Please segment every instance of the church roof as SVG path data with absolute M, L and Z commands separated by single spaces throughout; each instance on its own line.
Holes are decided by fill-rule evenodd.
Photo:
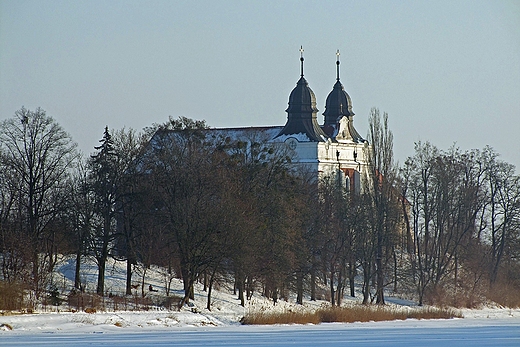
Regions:
M 217 136 L 224 139 L 228 138 L 233 141 L 271 141 L 281 131 L 282 127 L 280 126 L 264 126 L 262 127 L 245 127 L 223 128 L 217 128 L 197 129 L 195 131 L 206 136 L 210 135 Z M 183 136 L 185 130 L 181 130 L 159 129 L 154 135 L 151 140 L 152 145 L 156 145 L 164 141 L 168 143 L 175 139 Z
M 324 126 L 330 125 L 335 126 L 339 120 L 340 116 L 353 116 L 354 114 L 352 110 L 352 102 L 350 97 L 344 88 L 340 80 L 340 74 L 339 70 L 340 66 L 340 62 L 339 57 L 340 55 L 339 50 L 336 53 L 337 59 L 336 63 L 337 69 L 337 78 L 332 90 L 327 97 L 326 101 L 325 110 L 323 114 L 325 117 L 324 122 Z
M 344 89 L 342 84 L 338 79 L 334 85 L 332 90 L 327 97 L 326 102 L 324 116 L 324 125 L 335 125 L 341 116 L 353 116 L 354 114 L 352 110 L 352 102 L 350 97 Z
M 332 137 L 337 134 L 338 139 L 348 139 L 358 143 L 365 141 L 357 131 L 354 126 L 353 121 L 354 112 L 352 110 L 352 103 L 351 99 L 340 80 L 340 74 L 339 72 L 340 62 L 339 58 L 340 54 L 338 49 L 337 54 L 337 59 L 336 63 L 337 67 L 337 78 L 332 90 L 327 97 L 325 106 L 323 127 L 328 135 Z M 347 118 L 348 122 L 341 122 L 343 117 Z
M 289 99 L 288 107 L 286 111 L 288 114 L 287 122 L 282 130 L 277 137 L 285 135 L 287 136 L 301 134 L 306 135 L 310 142 L 322 142 L 327 140 L 327 136 L 320 127 L 317 120 L 317 114 L 318 110 L 316 106 L 316 98 L 314 93 L 309 86 L 303 74 L 303 64 L 304 60 L 303 55 L 303 49 L 300 49 L 302 55 L 300 59 L 301 63 L 301 75 L 295 87 L 290 94 Z

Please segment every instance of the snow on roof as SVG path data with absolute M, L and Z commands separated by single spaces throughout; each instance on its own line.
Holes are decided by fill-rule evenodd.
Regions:
M 277 137 L 276 140 L 282 142 L 283 142 L 290 138 L 294 138 L 300 142 L 309 142 L 311 141 L 307 135 L 308 134 L 303 133 L 300 133 L 296 134 L 283 134 Z
M 225 138 L 229 137 L 231 140 L 238 141 L 244 141 L 248 142 L 253 141 L 271 141 L 278 135 L 283 127 L 281 126 L 269 126 L 267 127 L 248 127 L 226 128 L 219 128 L 201 129 L 199 131 L 208 135 L 220 136 Z M 173 138 L 177 134 L 182 133 L 182 130 L 158 130 L 152 139 L 151 142 L 157 141 L 158 139 Z

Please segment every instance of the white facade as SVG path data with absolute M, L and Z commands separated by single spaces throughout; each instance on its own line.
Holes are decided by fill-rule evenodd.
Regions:
M 338 53 L 336 81 L 332 90 L 326 98 L 323 124 L 318 124 L 315 94 L 310 88 L 303 74 L 303 55 L 300 59 L 301 63 L 301 76 L 295 87 L 290 94 L 287 111 L 288 115 L 286 124 L 278 135 L 274 137 L 273 141 L 285 142 L 297 154 L 295 160 L 320 176 L 339 174 L 343 174 L 348 189 L 360 190 L 360 177 L 366 173 L 366 149 L 369 145 L 367 141 L 361 137 L 355 128 L 353 122 L 354 114 L 351 100 L 340 81 L 339 74 L 339 51 Z

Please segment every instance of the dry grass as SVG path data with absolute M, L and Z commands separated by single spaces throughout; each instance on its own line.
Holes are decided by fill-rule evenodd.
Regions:
M 383 306 L 377 306 L 355 305 L 357 306 L 337 308 L 338 307 L 320 309 L 313 312 L 294 312 L 290 311 L 278 313 L 269 313 L 263 312 L 247 314 L 242 320 L 242 324 L 251 325 L 293 324 L 315 324 L 333 322 L 340 322 L 347 323 L 358 322 L 381 321 L 413 319 L 449 319 L 457 317 L 462 318 L 461 314 L 452 309 L 438 308 L 419 308 L 407 310 L 399 310 Z
M 413 310 L 407 313 L 406 319 L 446 319 L 459 318 L 463 318 L 463 315 L 458 311 L 454 309 L 450 308 L 443 308 L 427 307 L 429 308 L 424 308 L 417 310 Z
M 500 283 L 493 286 L 493 288 L 489 290 L 487 297 L 489 300 L 493 301 L 502 306 L 510 308 L 520 308 L 520 289 L 516 286 L 509 284 Z
M 262 312 L 252 313 L 248 314 L 242 318 L 241 323 L 245 325 L 262 325 L 285 324 L 320 324 L 320 316 L 315 312 L 298 312 L 286 311 L 284 312 L 272 313 Z

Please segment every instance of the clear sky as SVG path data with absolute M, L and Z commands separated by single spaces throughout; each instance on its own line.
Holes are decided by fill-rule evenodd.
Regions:
M 463 150 L 491 145 L 507 161 L 520 168 L 520 0 L 352 1 L 245 1 L 138 1 L 0 0 L 0 121 L 10 117 L 23 106 L 32 110 L 40 106 L 69 132 L 84 153 L 92 152 L 107 125 L 113 129 L 128 127 L 138 129 L 179 116 L 206 120 L 212 127 L 285 125 L 288 98 L 299 77 L 300 44 L 305 48 L 305 76 L 316 95 L 320 124 L 326 97 L 336 81 L 336 49 L 341 51 L 341 80 L 352 99 L 356 127 L 361 134 L 367 134 L 369 109 L 376 107 L 389 114 L 390 127 L 394 134 L 394 154 L 401 163 L 414 152 L 414 141 L 428 141 L 445 150 L 455 143 Z

